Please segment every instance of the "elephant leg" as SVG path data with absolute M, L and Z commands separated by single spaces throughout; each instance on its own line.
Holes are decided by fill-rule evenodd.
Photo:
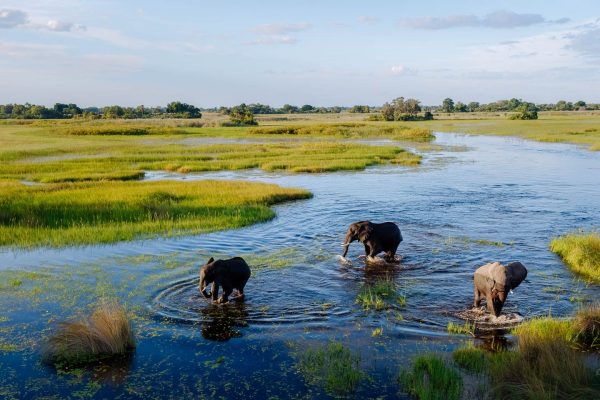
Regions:
M 486 301 L 488 312 L 493 315 L 495 315 L 495 311 L 494 310 L 492 296 L 490 292 L 486 293 Z
M 481 296 L 479 291 L 475 286 L 474 291 L 474 300 L 473 307 L 477 308 L 480 307 L 481 301 Z
M 394 261 L 395 259 L 396 252 L 399 245 L 398 243 L 397 245 L 393 246 L 390 250 L 386 252 L 386 256 L 388 259 L 388 261 Z
M 211 294 L 212 300 L 213 302 L 217 302 L 218 298 L 219 286 L 216 282 L 213 282 L 211 288 Z
M 364 243 L 365 251 L 365 256 L 370 256 L 371 250 L 370 246 L 366 243 Z
M 223 293 L 221 297 L 219 298 L 218 302 L 222 304 L 222 303 L 226 303 L 229 301 L 228 297 L 230 296 L 233 291 L 233 288 L 231 287 L 223 287 Z

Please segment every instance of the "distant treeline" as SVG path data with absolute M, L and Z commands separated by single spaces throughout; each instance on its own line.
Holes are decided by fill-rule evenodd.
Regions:
M 300 106 L 286 104 L 279 108 L 259 103 L 243 104 L 233 107 L 198 108 L 192 105 L 177 101 L 173 101 L 165 107 L 147 107 L 142 105 L 135 107 L 125 107 L 116 105 L 103 107 L 93 107 L 81 108 L 75 104 L 69 104 L 57 103 L 52 107 L 30 104 L 12 104 L 0 105 L 0 119 L 60 119 L 81 118 L 94 119 L 101 118 L 114 119 L 119 118 L 128 119 L 151 118 L 202 118 L 202 111 L 217 112 L 227 115 L 236 114 L 241 111 L 246 114 L 287 114 L 320 113 L 325 114 L 346 112 L 355 113 L 379 113 L 372 119 L 399 120 L 430 119 L 433 112 L 457 113 L 464 112 L 519 112 L 525 110 L 532 112 L 543 111 L 567 111 L 600 110 L 600 104 L 582 101 L 570 102 L 561 100 L 556 103 L 537 104 L 514 98 L 487 103 L 471 102 L 465 103 L 448 98 L 444 99 L 441 105 L 427 106 L 421 104 L 419 100 L 400 97 L 379 107 L 366 105 L 355 105 L 351 107 L 334 106 L 330 107 L 318 107 L 307 104 Z
M 182 102 L 175 101 L 170 103 L 165 107 L 146 107 L 142 105 L 136 107 L 108 106 L 100 108 L 96 107 L 81 108 L 74 104 L 69 104 L 57 103 L 51 108 L 40 105 L 35 105 L 27 103 L 23 104 L 12 104 L 0 105 L 0 119 L 59 119 L 82 118 L 92 119 L 103 118 L 113 119 L 120 118 L 128 119 L 149 118 L 201 118 L 202 115 L 199 108 Z

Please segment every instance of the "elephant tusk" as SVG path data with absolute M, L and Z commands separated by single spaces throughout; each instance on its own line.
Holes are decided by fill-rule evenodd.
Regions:
M 344 243 L 340 245 L 343 247 L 346 247 L 350 245 L 348 244 Z

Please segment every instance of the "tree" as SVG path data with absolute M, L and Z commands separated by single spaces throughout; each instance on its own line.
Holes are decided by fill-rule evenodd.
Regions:
M 290 105 L 291 104 L 284 104 L 281 108 L 281 112 L 287 114 L 294 113 L 298 113 L 299 111 L 298 107 Z
M 182 118 L 201 118 L 202 114 L 200 113 L 200 109 L 190 104 L 184 103 L 177 101 L 173 101 L 167 105 L 166 109 L 167 113 L 172 114 L 175 116 Z
M 350 114 L 351 113 L 370 113 L 370 107 L 366 105 L 356 105 L 349 109 Z
M 450 113 L 454 111 L 454 101 L 450 98 L 446 98 L 445 100 L 444 98 L 441 109 L 444 112 Z
M 239 105 L 231 108 L 229 113 L 229 117 L 231 122 L 236 125 L 258 125 L 254 118 L 254 115 L 248 106 L 244 103 Z
M 531 120 L 538 119 L 537 108 L 534 103 L 523 102 L 519 107 L 516 114 L 510 116 L 510 119 Z
M 460 101 L 455 104 L 454 109 L 455 112 L 467 112 L 468 110 L 467 105 L 466 105 Z
M 480 107 L 480 103 L 478 102 L 469 102 L 467 106 L 469 112 L 474 112 L 478 111 Z
M 312 105 L 304 104 L 300 109 L 301 112 L 304 113 L 312 113 L 315 109 Z

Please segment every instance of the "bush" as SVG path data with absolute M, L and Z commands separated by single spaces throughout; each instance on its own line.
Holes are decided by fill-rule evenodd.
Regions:
M 229 114 L 230 122 L 238 126 L 258 125 L 254 118 L 254 115 L 250 109 L 246 104 L 242 103 L 241 105 L 233 107 L 229 110 Z

